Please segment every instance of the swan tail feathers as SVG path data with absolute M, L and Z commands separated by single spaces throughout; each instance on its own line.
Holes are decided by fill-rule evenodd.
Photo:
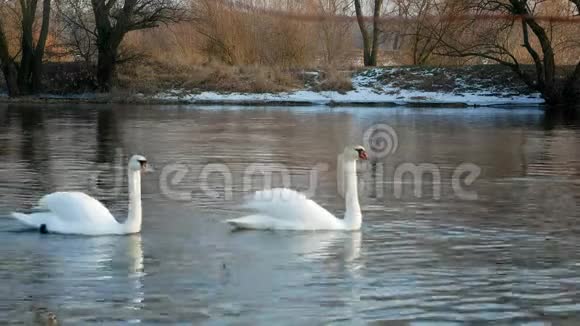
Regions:
M 252 225 L 240 220 L 227 220 L 226 223 L 230 225 L 235 229 L 241 230 L 248 229 L 246 230 L 255 229 Z
M 31 215 L 20 213 L 14 212 L 10 215 L 14 218 L 18 220 L 22 223 L 28 226 L 33 227 L 37 227 L 39 226 Z
M 252 216 L 246 216 L 234 219 L 229 219 L 224 222 L 230 225 L 236 229 L 254 229 L 256 228 L 256 224 L 255 215 L 250 215 Z

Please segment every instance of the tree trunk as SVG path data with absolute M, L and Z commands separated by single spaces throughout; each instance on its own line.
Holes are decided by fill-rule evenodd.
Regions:
M 380 31 L 379 24 L 380 12 L 383 4 L 383 0 L 375 0 L 374 4 L 372 30 L 372 38 L 369 34 L 369 31 L 366 27 L 364 20 L 363 12 L 360 0 L 355 0 L 354 2 L 357 21 L 361 32 L 363 43 L 363 58 L 365 66 L 376 66 L 377 64 L 378 49 L 380 44 L 379 39 Z
M 358 24 L 360 29 L 363 42 L 363 60 L 364 66 L 371 66 L 371 57 L 372 49 L 371 40 L 369 34 L 369 32 L 366 27 L 364 22 L 364 18 L 361 4 L 360 0 L 355 0 L 354 2 L 357 19 Z
M 373 31 L 372 48 L 369 63 L 370 66 L 376 66 L 377 64 L 378 50 L 380 45 L 379 38 L 381 33 L 379 25 L 379 21 L 381 9 L 382 8 L 383 0 L 375 0 L 374 10 L 373 15 Z
M 580 78 L 580 63 L 579 61 L 575 68 L 575 69 L 567 79 L 566 79 L 562 94 L 563 97 L 566 102 L 576 104 L 580 98 L 580 84 L 579 86 Z
M 41 90 L 42 70 L 43 59 L 45 50 L 46 42 L 48 38 L 51 6 L 50 7 L 51 0 L 43 0 L 43 4 L 42 23 L 41 29 L 32 60 L 31 65 L 31 85 L 30 85 L 32 93 L 37 93 Z
M 538 24 L 535 20 L 530 19 L 526 19 L 526 22 L 530 27 L 537 38 L 540 44 L 543 54 L 542 66 L 543 66 L 543 76 L 544 97 L 548 103 L 560 103 L 562 99 L 561 94 L 557 89 L 556 82 L 556 72 L 555 57 L 551 42 L 551 41 L 544 28 Z
M 37 43 L 34 45 L 34 24 L 36 16 L 37 6 L 37 0 L 31 0 L 27 1 L 21 0 L 20 3 L 22 15 L 21 26 L 22 30 L 21 41 L 21 49 L 20 64 L 17 68 L 17 77 L 18 95 L 25 95 L 39 92 L 41 87 L 42 63 L 46 42 L 48 37 L 49 29 L 51 0 L 43 0 L 43 4 L 42 23 Z
M 2 17 L 0 15 L 0 65 L 2 69 L 7 86 L 8 91 L 8 95 L 11 97 L 19 96 L 20 92 L 18 87 L 17 74 L 17 68 L 16 64 L 13 59 L 10 55 L 8 47 L 8 43 L 6 37 L 3 27 Z
M 104 92 L 111 92 L 114 76 L 115 76 L 116 56 L 109 51 L 99 51 L 98 57 L 97 70 L 97 79 L 99 91 Z
M 522 22 L 524 46 L 532 58 L 534 62 L 536 69 L 537 88 L 542 94 L 547 104 L 558 104 L 562 102 L 562 92 L 557 89 L 556 82 L 556 72 L 555 57 L 550 38 L 543 27 L 533 18 L 527 7 L 526 1 L 520 0 L 510 0 L 513 7 L 513 14 L 523 15 Z M 529 40 L 528 31 L 528 26 L 539 41 L 543 57 L 534 49 Z
M 32 94 L 36 94 L 40 92 L 41 91 L 42 73 L 43 72 L 42 65 L 42 57 L 35 55 L 33 59 L 31 67 L 30 82 L 30 91 Z
M 123 15 L 117 19 L 116 25 L 113 26 L 110 19 L 110 4 L 115 3 L 110 1 L 108 3 L 103 0 L 92 0 L 92 4 L 97 33 L 97 47 L 98 51 L 97 72 L 97 78 L 98 90 L 101 92 L 110 92 L 112 88 L 116 68 L 118 48 L 127 30 L 124 25 L 129 19 Z M 134 6 L 136 2 L 133 1 L 124 3 L 126 5 Z M 127 11 L 123 10 L 124 13 L 130 12 L 132 7 L 128 7 Z
M 15 62 L 2 63 L 2 69 L 5 79 L 7 87 L 9 97 L 16 97 L 21 95 L 18 85 L 18 81 L 17 77 L 18 71 Z
M 31 8 L 24 5 L 22 7 L 22 19 L 21 54 L 20 63 L 18 71 L 18 86 L 23 96 L 31 93 L 31 83 L 32 63 L 34 55 L 33 38 L 33 31 L 34 13 L 37 8 Z
M 564 101 L 563 96 L 562 90 L 558 89 L 556 82 L 556 70 L 554 56 L 553 52 L 544 54 L 544 61 L 545 83 L 544 96 L 547 103 L 559 104 Z

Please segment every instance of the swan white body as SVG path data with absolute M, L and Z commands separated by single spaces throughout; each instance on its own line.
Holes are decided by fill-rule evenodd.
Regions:
M 137 233 L 141 231 L 142 214 L 141 201 L 141 172 L 147 169 L 146 159 L 142 156 L 136 155 L 130 159 L 128 172 L 129 194 L 129 208 L 128 217 L 124 223 L 119 223 L 101 202 L 81 192 L 57 192 L 43 196 L 39 202 L 35 212 L 30 214 L 12 213 L 12 216 L 29 227 L 38 228 L 43 232 L 86 235 L 116 235 Z
M 362 215 L 358 199 L 356 167 L 356 159 L 366 159 L 366 153 L 360 145 L 354 148 L 348 147 L 342 155 L 342 175 L 344 179 L 346 188 L 345 199 L 346 211 L 343 219 L 338 218 L 315 202 L 307 198 L 302 194 L 290 189 L 281 188 L 261 191 L 256 192 L 253 199 L 247 203 L 244 207 L 256 210 L 256 214 L 225 221 L 229 224 L 239 229 L 288 230 L 345 230 L 352 231 L 361 229 Z M 339 186 L 342 181 L 339 177 Z

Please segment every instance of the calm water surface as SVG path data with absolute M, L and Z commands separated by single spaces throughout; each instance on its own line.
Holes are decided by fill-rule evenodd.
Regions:
M 0 106 L 0 324 L 42 322 L 52 312 L 62 324 L 178 323 L 189 324 L 314 324 L 327 323 L 348 324 L 399 321 L 415 324 L 457 324 L 475 322 L 498 324 L 580 322 L 580 123 L 565 123 L 536 109 L 434 109 L 222 108 L 131 106 Z M 244 171 L 259 164 L 282 164 L 291 174 L 291 187 L 307 191 L 312 167 L 321 167 L 313 198 L 334 213 L 342 215 L 345 206 L 336 191 L 336 155 L 345 145 L 362 143 L 365 130 L 376 123 L 388 123 L 398 135 L 397 151 L 371 164 L 360 165 L 360 194 L 364 217 L 362 232 L 232 232 L 222 221 L 245 213 L 238 207 L 250 189 L 259 189 L 262 180 L 257 176 L 244 185 Z M 43 194 L 58 190 L 82 190 L 102 200 L 121 221 L 127 213 L 125 162 L 132 153 L 145 154 L 157 170 L 143 179 L 144 224 L 141 235 L 92 238 L 41 234 L 24 229 L 8 216 L 11 210 L 29 210 Z M 403 179 L 403 193 L 395 193 L 397 169 L 407 163 L 435 166 L 441 178 L 425 176 L 421 196 L 417 196 L 411 179 Z M 453 188 L 453 172 L 464 163 L 476 164 L 482 172 L 472 185 L 460 180 L 462 189 L 478 196 L 476 200 L 461 198 Z M 214 167 L 231 171 L 231 193 L 222 174 L 210 173 Z M 281 178 L 273 177 L 274 186 L 282 183 Z

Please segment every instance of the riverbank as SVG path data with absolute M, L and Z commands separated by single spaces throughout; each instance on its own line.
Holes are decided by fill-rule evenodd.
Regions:
M 231 87 L 221 91 L 219 86 L 205 87 L 198 85 L 194 87 L 186 87 L 175 82 L 156 89 L 145 91 L 142 85 L 155 82 L 141 79 L 134 83 L 142 86 L 131 89 L 131 80 L 123 81 L 124 86 L 109 94 L 86 93 L 76 94 L 49 94 L 13 99 L 0 95 L 0 102 L 96 103 L 174 104 L 223 105 L 290 105 L 359 106 L 449 106 L 463 107 L 501 105 L 539 105 L 545 103 L 540 95 L 530 90 L 509 71 L 505 67 L 490 65 L 484 66 L 450 67 L 443 68 L 433 67 L 387 67 L 361 70 L 353 73 L 346 71 L 340 73 L 348 80 L 337 83 L 336 89 L 332 89 L 334 84 L 325 85 L 327 80 L 325 72 L 316 70 L 299 72 L 301 83 L 292 87 L 271 86 L 271 88 L 282 91 L 238 91 Z

